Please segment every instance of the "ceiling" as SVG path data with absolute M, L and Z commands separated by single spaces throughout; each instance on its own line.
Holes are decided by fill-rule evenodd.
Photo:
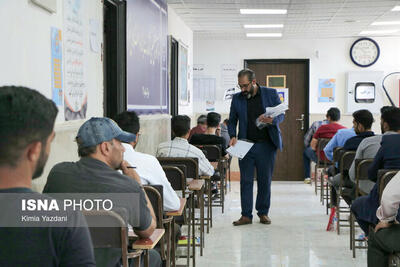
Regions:
M 284 36 L 273 39 L 324 38 L 349 37 L 359 36 L 360 31 L 369 30 L 399 29 L 399 31 L 389 36 L 400 36 L 400 25 L 386 26 L 371 26 L 371 22 L 400 20 L 400 12 L 390 11 L 393 7 L 400 4 L 400 0 L 213 0 L 167 0 L 168 5 L 173 9 L 194 32 L 195 38 L 202 39 L 255 39 L 246 37 L 246 33 L 271 32 L 281 32 Z M 238 9 L 242 8 L 287 9 L 287 15 L 241 15 Z M 244 24 L 284 24 L 284 28 L 272 29 L 244 29 Z

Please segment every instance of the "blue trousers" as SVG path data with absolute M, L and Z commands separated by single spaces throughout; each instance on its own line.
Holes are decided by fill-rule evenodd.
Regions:
M 304 178 L 310 178 L 310 167 L 311 161 L 316 162 L 318 159 L 316 153 L 311 147 L 308 147 L 304 150 L 303 155 L 304 173 Z
M 255 143 L 250 150 L 242 160 L 239 160 L 240 174 L 241 203 L 242 215 L 251 218 L 252 218 L 253 202 L 253 193 L 254 171 L 256 168 L 257 174 L 257 187 L 256 210 L 258 211 L 257 215 L 268 215 L 270 206 L 271 190 L 271 182 L 276 154 L 276 147 L 270 142 L 264 142 L 260 143 Z

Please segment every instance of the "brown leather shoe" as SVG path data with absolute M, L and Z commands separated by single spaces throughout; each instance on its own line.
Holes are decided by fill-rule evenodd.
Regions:
M 239 220 L 233 222 L 233 225 L 236 226 L 244 225 L 248 224 L 252 224 L 252 219 L 248 217 L 242 216 L 241 216 Z
M 266 215 L 259 215 L 260 221 L 260 223 L 265 224 L 271 224 L 271 219 Z

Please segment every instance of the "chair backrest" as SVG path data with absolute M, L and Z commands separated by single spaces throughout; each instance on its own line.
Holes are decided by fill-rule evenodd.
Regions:
M 210 162 L 216 162 L 220 160 L 222 155 L 220 146 L 216 145 L 195 145 L 201 150 L 202 150 L 206 157 Z
M 99 210 L 86 211 L 82 211 L 82 212 L 86 219 L 90 232 L 93 245 L 94 248 L 116 248 L 127 249 L 127 230 L 126 223 L 120 215 L 113 211 Z M 101 221 L 101 225 L 110 225 L 110 227 L 97 227 Z
M 398 172 L 400 170 L 396 169 L 381 169 L 379 170 L 378 171 L 378 180 L 377 180 L 379 183 L 379 203 L 381 200 L 382 194 L 386 186 L 390 181 Z
M 349 171 L 350 168 L 354 160 L 356 153 L 355 151 L 344 151 L 341 157 L 340 158 L 340 169 L 342 173 L 345 171 Z
M 327 138 L 320 138 L 319 140 L 318 138 L 317 152 L 316 150 L 318 161 L 319 163 L 321 159 L 320 156 L 320 152 L 324 149 L 331 139 Z
M 344 151 L 344 148 L 342 147 L 336 147 L 335 149 L 334 147 L 333 156 L 333 161 L 335 162 L 339 162 L 340 160 L 340 156 L 342 155 L 342 151 Z
M 368 180 L 368 169 L 371 165 L 373 161 L 373 159 L 371 158 L 369 159 L 355 159 L 355 173 L 356 193 L 356 197 L 360 196 L 362 191 L 360 191 L 359 185 L 359 181 L 366 180 Z M 362 192 L 365 194 L 368 192 Z
M 163 186 L 161 185 L 146 185 L 145 184 L 144 189 L 151 203 L 156 216 L 157 222 L 157 228 L 164 228 L 163 223 L 163 195 L 162 197 L 163 190 Z
M 187 157 L 189 158 L 177 157 L 157 157 L 158 160 L 162 166 L 169 165 L 169 166 L 184 165 L 186 166 L 186 178 L 190 178 L 197 179 L 199 178 L 199 173 L 198 160 L 197 158 L 193 158 Z
M 186 166 L 185 165 L 175 166 L 163 165 L 162 167 L 166 175 L 166 176 L 172 187 L 175 191 L 179 191 L 183 190 L 183 194 L 186 188 L 186 176 L 182 170 L 182 168 L 186 170 Z

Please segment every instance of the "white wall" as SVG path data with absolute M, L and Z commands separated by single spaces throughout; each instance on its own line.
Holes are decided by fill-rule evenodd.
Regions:
M 2 41 L 0 43 L 0 85 L 23 85 L 38 90 L 47 97 L 51 98 L 51 51 L 50 32 L 52 26 L 63 30 L 63 0 L 57 0 L 57 12 L 52 14 L 32 4 L 30 0 L 14 0 L 12 1 L 0 1 L 0 20 Z M 101 53 L 92 53 L 89 47 L 89 20 L 94 19 L 98 20 L 101 28 L 98 33 L 102 34 L 103 16 L 103 5 L 101 0 L 83 0 L 85 31 L 86 60 L 85 73 L 87 78 L 88 100 L 87 118 L 103 115 L 103 64 L 101 60 Z M 62 161 L 74 161 L 78 159 L 76 144 L 73 141 L 78 129 L 84 120 L 68 122 L 64 122 L 63 110 L 60 109 L 55 126 L 56 135 L 45 171 L 41 177 L 35 180 L 33 186 L 35 190 L 41 191 L 46 181 L 47 174 L 53 165 Z
M 188 90 L 190 93 L 190 101 L 188 105 L 179 105 L 179 114 L 185 114 L 191 116 L 193 112 L 193 70 L 192 72 L 193 64 L 193 32 L 183 21 L 176 13 L 171 7 L 168 7 L 168 33 L 174 37 L 179 43 L 183 43 L 188 49 L 188 65 L 189 65 L 188 69 L 189 73 L 188 86 Z
M 345 106 L 346 72 L 351 71 L 360 71 L 364 69 L 353 64 L 349 56 L 349 50 L 353 41 L 358 38 L 335 38 L 337 39 L 292 40 L 194 40 L 194 64 L 205 64 L 205 75 L 215 77 L 217 82 L 217 97 L 218 101 L 215 103 L 216 111 L 222 113 L 229 113 L 230 102 L 222 102 L 224 90 L 229 88 L 221 88 L 220 83 L 221 74 L 220 73 L 221 64 L 236 64 L 239 69 L 243 68 L 244 59 L 271 59 L 275 58 L 284 59 L 310 59 L 310 114 L 324 114 L 331 106 L 336 106 L 344 111 Z M 374 38 L 378 43 L 380 47 L 381 53 L 379 60 L 372 66 L 365 69 L 369 71 L 383 71 L 387 74 L 394 71 L 400 71 L 400 38 L 388 37 L 382 37 L 380 38 Z M 336 78 L 336 101 L 332 103 L 318 103 L 317 97 L 318 91 L 318 78 Z M 194 113 L 205 113 L 205 103 L 194 102 Z

